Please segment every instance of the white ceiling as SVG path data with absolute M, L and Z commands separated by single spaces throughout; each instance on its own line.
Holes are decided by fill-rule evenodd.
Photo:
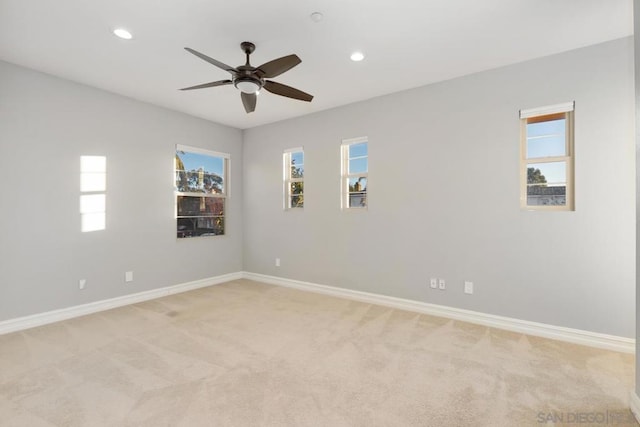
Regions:
M 632 0 L 261 0 L 56 0 L 0 0 L 0 59 L 123 95 L 241 129 L 253 127 L 451 78 L 622 37 L 633 34 Z M 182 92 L 178 88 L 229 78 L 229 74 L 186 52 L 182 47 L 190 47 L 232 66 L 244 64 L 244 55 L 238 44 L 246 40 L 258 45 L 250 60 L 254 66 L 295 52 L 302 60 L 301 64 L 273 80 L 298 88 L 316 96 L 310 104 L 262 91 L 255 112 L 246 115 L 237 89 L 229 86 Z M 134 40 L 126 41 L 116 38 L 110 30 L 120 25 L 133 32 Z M 358 63 L 351 62 L 348 55 L 355 50 L 363 50 L 367 59 Z M 310 13 L 320 11 L 325 18 L 317 24 L 310 19 Z

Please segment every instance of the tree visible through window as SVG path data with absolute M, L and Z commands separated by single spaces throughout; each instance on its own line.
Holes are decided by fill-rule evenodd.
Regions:
M 294 148 L 285 150 L 283 158 L 284 168 L 284 181 L 285 209 L 300 208 L 304 208 L 304 152 L 302 148 Z
M 176 202 L 177 238 L 219 235 L 225 234 L 225 204 L 228 191 L 226 178 L 227 174 L 229 155 L 196 148 L 178 145 L 176 149 L 175 162 L 175 182 Z
M 347 209 L 356 208 L 366 208 L 368 204 L 367 196 L 368 184 L 368 141 L 366 137 L 346 140 L 342 141 L 342 207 Z

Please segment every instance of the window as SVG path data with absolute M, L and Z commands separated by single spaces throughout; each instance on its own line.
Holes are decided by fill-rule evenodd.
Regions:
M 520 164 L 521 184 L 521 208 L 536 210 L 574 210 L 574 102 L 520 111 L 521 125 L 521 160 Z
M 304 208 L 304 153 L 302 147 L 285 150 L 283 157 L 284 171 L 284 193 L 285 197 L 284 204 L 285 209 Z
M 80 198 L 81 232 L 89 232 L 103 230 L 106 228 L 106 156 L 81 156 L 80 161 L 80 189 L 81 193 Z
M 341 190 L 342 198 L 341 205 L 343 209 L 363 209 L 367 207 L 368 203 L 367 199 L 368 177 L 368 142 L 367 137 L 351 139 L 342 141 L 342 171 Z
M 229 192 L 228 178 L 229 160 L 230 155 L 181 145 L 177 145 L 175 159 L 175 181 L 177 234 L 178 238 L 221 235 L 225 235 L 225 228 L 226 198 Z

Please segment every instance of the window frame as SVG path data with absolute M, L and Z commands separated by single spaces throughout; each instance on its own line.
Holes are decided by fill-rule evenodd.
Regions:
M 368 137 L 364 136 L 355 138 L 343 139 L 341 143 L 341 200 L 341 209 L 347 211 L 364 211 L 368 210 L 369 204 L 369 194 L 368 190 L 369 184 L 369 141 Z M 367 167 L 366 172 L 354 173 L 350 173 L 349 168 L 349 161 L 353 159 L 349 157 L 350 146 L 354 145 L 361 144 L 366 142 L 367 146 Z M 350 178 L 365 178 L 367 182 L 364 193 L 365 193 L 365 206 L 350 206 L 349 201 L 350 201 L 349 182 Z
M 304 179 L 304 174 L 305 156 L 303 147 L 297 147 L 293 148 L 285 149 L 283 153 L 283 207 L 285 211 L 298 210 L 304 210 L 304 196 L 305 192 Z M 294 153 L 302 153 L 303 161 L 302 165 L 303 167 L 303 176 L 294 178 L 291 173 L 292 159 Z M 292 199 L 294 195 L 291 190 L 292 184 L 301 182 L 302 186 L 302 205 L 292 206 Z
M 187 239 L 197 237 L 218 237 L 227 235 L 228 217 L 228 205 L 227 201 L 230 197 L 231 183 L 230 184 L 231 167 L 230 154 L 181 144 L 176 144 L 175 148 L 174 159 L 173 184 L 174 186 L 174 214 L 176 221 L 175 235 L 177 240 Z M 215 158 L 221 158 L 223 167 L 222 176 L 222 189 L 220 193 L 213 193 L 186 191 L 179 191 L 176 182 L 176 175 L 179 171 L 176 159 L 179 151 L 209 156 Z M 179 215 L 179 208 L 178 201 L 181 196 L 203 198 L 222 199 L 222 215 Z M 178 232 L 179 220 L 189 218 L 222 218 L 222 233 L 218 234 L 205 233 L 200 235 L 187 235 L 179 236 Z
M 575 102 L 566 103 L 530 109 L 520 111 L 520 206 L 522 210 L 537 211 L 575 211 L 575 178 L 574 174 L 575 164 L 575 145 L 574 130 L 575 120 L 574 116 Z M 528 205 L 528 192 L 527 171 L 530 164 L 565 162 L 565 205 Z M 527 125 L 533 123 L 557 120 L 561 118 L 565 118 L 565 155 L 534 157 L 528 158 L 527 153 L 528 146 L 527 141 Z

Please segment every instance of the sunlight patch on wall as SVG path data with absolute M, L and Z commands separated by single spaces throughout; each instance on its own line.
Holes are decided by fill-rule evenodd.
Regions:
M 81 228 L 81 232 L 87 232 L 103 230 L 106 228 L 106 156 L 81 156 L 80 191 L 81 191 L 80 200 Z

